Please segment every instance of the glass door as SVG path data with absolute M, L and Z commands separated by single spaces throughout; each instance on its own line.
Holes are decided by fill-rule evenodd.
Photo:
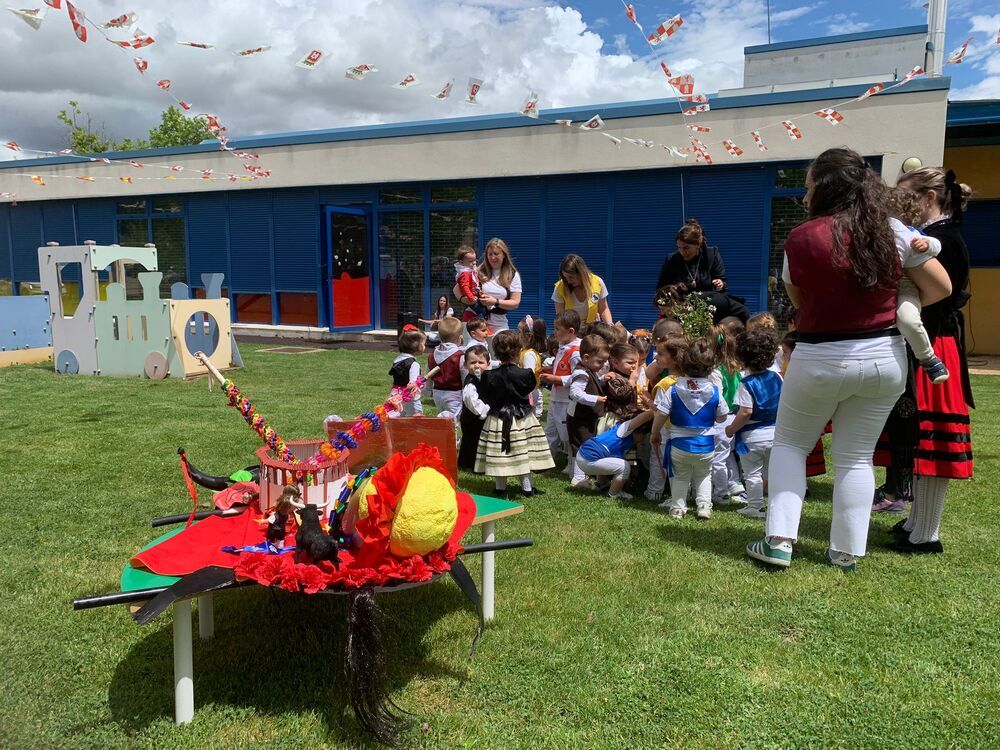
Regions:
M 370 261 L 370 219 L 367 211 L 353 208 L 327 207 L 325 213 L 327 256 L 327 279 L 330 298 L 330 313 L 329 318 L 331 330 L 349 328 L 372 328 Z

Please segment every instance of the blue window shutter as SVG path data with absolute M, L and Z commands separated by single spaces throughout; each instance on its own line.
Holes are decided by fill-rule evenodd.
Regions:
M 0 280 L 11 280 L 12 276 L 12 267 L 11 248 L 9 239 L 10 219 L 10 207 L 6 205 L 0 205 Z
M 605 278 L 609 288 L 609 304 L 615 320 L 622 320 L 629 329 L 652 327 L 659 314 L 652 301 L 663 261 L 676 249 L 674 239 L 676 230 L 683 222 L 679 170 L 661 170 L 657 172 L 615 176 L 613 242 L 611 279 Z
M 963 216 L 962 233 L 968 247 L 971 267 L 1000 267 L 1000 244 L 996 239 L 996 230 L 1000 223 L 1000 200 L 972 200 Z
M 602 175 L 591 175 L 549 178 L 547 185 L 544 278 L 543 286 L 546 291 L 545 306 L 551 316 L 555 314 L 551 299 L 553 285 L 558 281 L 558 269 L 566 254 L 582 255 L 590 270 L 604 278 L 608 273 L 608 229 L 610 202 L 610 180 Z
M 744 297 L 751 313 L 766 308 L 766 300 L 760 299 L 766 292 L 762 277 L 767 259 L 766 242 L 769 238 L 764 237 L 763 209 L 768 198 L 767 172 L 762 168 L 749 168 L 734 170 L 713 167 L 697 169 L 685 174 L 685 198 L 686 218 L 696 218 L 703 227 L 708 244 L 719 248 L 726 267 L 728 290 L 732 295 Z
M 526 315 L 547 317 L 550 322 L 549 307 L 539 297 L 539 282 L 541 270 L 541 257 L 540 232 L 542 204 L 542 184 L 540 180 L 496 180 L 483 184 L 480 188 L 484 230 L 479 249 L 482 258 L 482 249 L 491 238 L 498 237 L 504 240 L 510 248 L 514 262 L 521 276 L 523 290 L 521 306 L 509 316 L 511 325 Z
M 271 243 L 272 197 L 270 191 L 233 191 L 229 196 L 230 243 L 232 274 L 232 289 L 237 292 L 254 293 L 268 293 L 272 292 L 271 275 Z
M 353 186 L 327 186 L 319 189 L 319 202 L 326 205 L 347 205 L 376 202 L 378 191 L 374 188 L 369 188 Z
M 45 202 L 42 206 L 43 230 L 43 243 L 56 242 L 63 246 L 77 245 L 72 203 L 67 201 Z
M 186 217 L 188 266 L 192 285 L 198 287 L 202 286 L 201 275 L 205 273 L 226 273 L 223 286 L 230 289 L 232 281 L 229 277 L 229 261 L 227 249 L 228 240 L 226 215 L 227 211 L 227 199 L 224 193 L 210 193 L 208 194 L 193 194 L 186 197 Z
M 320 232 L 320 217 L 317 191 L 311 190 L 279 190 L 274 192 L 274 253 L 275 285 L 278 290 L 288 291 L 313 292 L 317 290 Z
M 115 211 L 115 205 L 113 201 L 103 200 L 82 200 L 76 202 L 76 234 L 79 245 L 91 239 L 99 245 L 110 245 L 116 241 Z
M 39 281 L 38 249 L 42 244 L 41 210 L 39 203 L 23 203 L 11 209 L 11 233 L 13 249 L 13 276 L 15 281 Z

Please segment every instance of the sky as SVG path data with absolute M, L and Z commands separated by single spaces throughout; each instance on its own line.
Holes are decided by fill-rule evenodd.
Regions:
M 621 0 L 581 0 L 572 3 L 537 0 L 372 0 L 364 3 L 339 0 L 169 0 L 78 0 L 78 8 L 99 23 L 131 10 L 138 14 L 137 26 L 157 40 L 140 51 L 121 51 L 90 28 L 86 45 L 76 40 L 66 10 L 50 9 L 38 32 L 4 9 L 0 24 L 0 143 L 13 139 L 25 147 L 57 150 L 66 146 L 66 129 L 55 116 L 72 99 L 112 138 L 143 137 L 171 101 L 154 83 L 170 78 L 172 93 L 193 105 L 191 113 L 214 113 L 233 136 L 518 111 L 529 90 L 538 91 L 542 108 L 671 97 L 644 37 L 626 17 Z M 684 17 L 684 26 L 656 50 L 674 71 L 694 74 L 698 93 L 741 86 L 744 46 L 768 43 L 766 0 L 707 0 L 663 2 L 635 0 L 638 18 L 648 32 L 675 13 Z M 772 42 L 926 23 L 923 0 L 770 0 Z M 972 0 L 950 0 L 946 45 L 949 52 L 974 35 L 965 63 L 945 69 L 953 78 L 951 99 L 1000 98 L 1000 45 L 995 44 L 1000 15 L 981 10 L 992 4 Z M 314 48 L 324 49 L 329 57 L 315 70 L 298 69 L 293 63 Z M 345 79 L 344 69 L 364 62 L 380 69 L 361 82 Z M 463 92 L 470 76 L 484 80 L 477 107 L 465 104 Z M 272 50 L 252 57 L 237 57 L 233 51 L 267 45 Z M 391 86 L 410 73 L 422 83 L 404 91 Z M 456 91 L 443 102 L 431 96 L 452 79 Z M 148 73 L 140 76 L 131 60 L 138 55 L 148 60 Z M 209 51 L 178 45 L 178 40 L 216 44 Z M 0 148 L 0 160 L 17 156 Z M 128 33 L 111 31 L 113 38 L 128 38 Z M 25 4 L 45 7 L 39 0 Z

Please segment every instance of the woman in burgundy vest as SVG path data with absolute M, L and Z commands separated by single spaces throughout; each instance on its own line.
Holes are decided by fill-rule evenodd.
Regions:
M 855 570 L 855 558 L 865 554 L 874 485 L 872 453 L 887 418 L 904 387 L 906 366 L 905 345 L 895 326 L 897 283 L 909 256 L 897 248 L 886 210 L 886 186 L 859 154 L 847 149 L 829 149 L 812 162 L 806 179 L 809 219 L 792 231 L 786 242 L 783 276 L 790 300 L 797 308 L 798 343 L 785 375 L 769 467 L 769 497 L 764 538 L 747 545 L 746 554 L 765 563 L 785 567 L 791 563 L 792 543 L 796 540 L 806 484 L 806 458 L 830 420 L 833 424 L 832 458 L 835 472 L 830 545 L 825 555 L 828 562 L 845 570 Z M 941 299 L 950 289 L 941 265 L 932 260 L 905 270 L 925 296 L 925 304 Z

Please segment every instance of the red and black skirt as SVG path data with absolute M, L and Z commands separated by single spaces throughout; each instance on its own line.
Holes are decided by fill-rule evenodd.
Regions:
M 973 455 L 969 411 L 964 384 L 964 364 L 957 339 L 952 336 L 938 336 L 933 343 L 934 352 L 942 361 L 951 373 L 948 381 L 934 385 L 921 368 L 916 369 L 915 380 L 919 436 L 914 458 L 914 475 L 958 479 L 970 478 L 973 474 Z

